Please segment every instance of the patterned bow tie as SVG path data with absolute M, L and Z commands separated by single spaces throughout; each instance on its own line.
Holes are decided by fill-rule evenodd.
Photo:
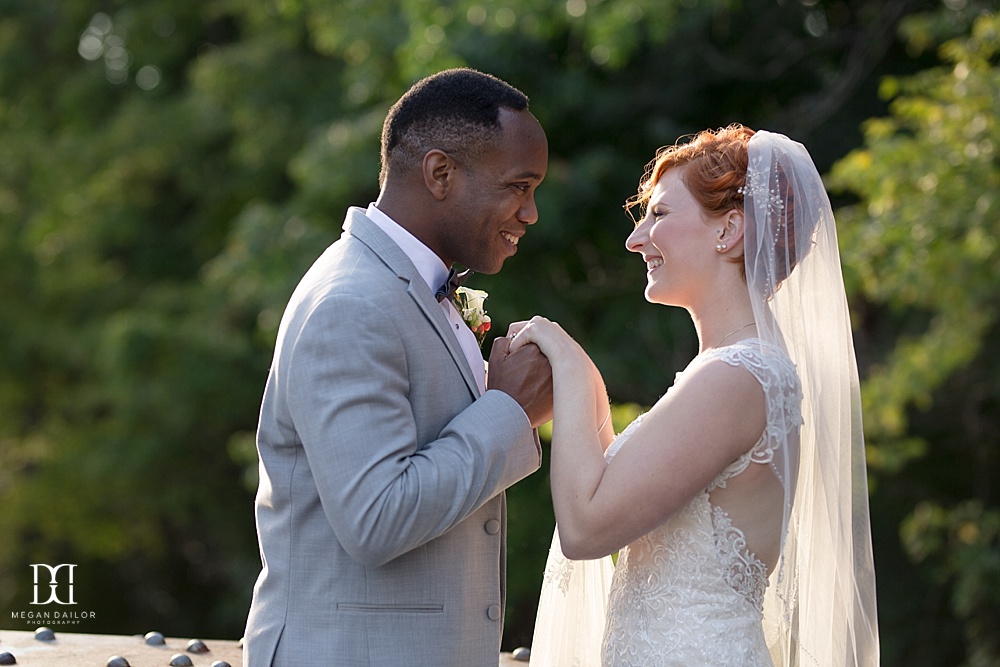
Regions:
M 473 273 L 470 269 L 459 273 L 452 266 L 445 281 L 435 294 L 438 302 L 453 298 L 455 292 Z

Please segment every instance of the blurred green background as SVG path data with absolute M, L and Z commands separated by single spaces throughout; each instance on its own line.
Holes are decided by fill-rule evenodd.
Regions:
M 256 471 L 253 431 L 280 313 L 301 272 L 339 234 L 345 208 L 377 197 L 378 135 L 386 109 L 414 80 L 443 68 L 465 64 L 494 73 L 524 90 L 550 138 L 550 170 L 538 194 L 541 217 L 500 275 L 477 277 L 497 330 L 538 312 L 558 320 L 589 349 L 606 376 L 619 430 L 638 409 L 654 403 L 697 349 L 686 313 L 644 303 L 644 265 L 622 247 L 632 223 L 622 209 L 655 149 L 693 131 L 736 121 L 788 134 L 808 146 L 829 185 L 836 209 L 864 393 L 884 666 L 1000 665 L 1000 356 L 998 238 L 1000 231 L 1000 26 L 995 3 L 972 0 L 399 0 L 0 0 L 0 627 L 31 630 L 36 624 L 10 615 L 32 607 L 31 563 L 75 563 L 76 602 L 97 618 L 65 629 L 122 635 L 158 630 L 172 636 L 240 637 L 259 563 L 251 511 Z M 544 470 L 510 490 L 510 574 L 505 649 L 528 644 L 553 520 Z

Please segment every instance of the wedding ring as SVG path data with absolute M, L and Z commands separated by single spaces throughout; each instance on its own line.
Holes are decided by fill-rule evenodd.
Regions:
M 510 340 L 514 340 L 514 339 L 517 335 L 518 332 L 514 331 L 516 332 L 511 332 L 508 337 Z

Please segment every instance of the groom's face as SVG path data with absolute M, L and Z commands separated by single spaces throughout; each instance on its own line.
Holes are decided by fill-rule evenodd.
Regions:
M 462 178 L 458 188 L 452 194 L 451 219 L 447 221 L 447 254 L 455 261 L 477 272 L 491 274 L 498 272 L 506 259 L 516 253 L 518 244 L 530 225 L 537 221 L 538 213 L 535 201 L 535 191 L 545 175 L 547 167 L 547 140 L 539 123 L 529 112 L 501 109 L 502 138 L 495 148 L 462 168 Z

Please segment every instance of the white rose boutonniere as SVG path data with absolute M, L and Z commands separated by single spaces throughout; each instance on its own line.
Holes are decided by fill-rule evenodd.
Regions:
M 484 302 L 488 295 L 485 291 L 461 287 L 457 287 L 453 298 L 457 309 L 466 323 L 475 335 L 480 347 L 483 343 L 486 333 L 490 330 L 491 320 L 484 307 Z

